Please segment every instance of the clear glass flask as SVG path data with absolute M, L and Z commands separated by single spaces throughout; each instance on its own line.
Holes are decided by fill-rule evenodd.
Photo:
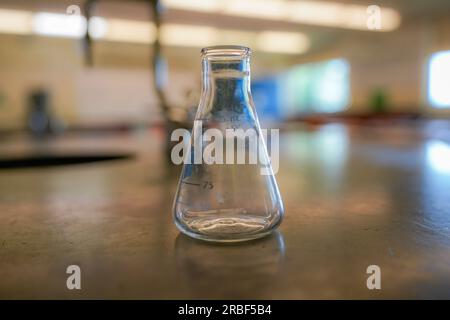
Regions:
M 267 235 L 279 225 L 284 213 L 282 201 L 272 169 L 264 140 L 253 103 L 250 88 L 250 62 L 251 50 L 245 47 L 235 46 L 217 46 L 201 49 L 203 78 L 202 93 L 191 136 L 190 145 L 185 160 L 173 206 L 174 221 L 179 230 L 192 237 L 209 241 L 230 242 L 250 240 Z M 217 144 L 214 152 L 207 152 L 213 142 Z M 239 154 L 244 150 L 245 162 L 239 161 Z M 213 155 L 215 159 L 207 158 L 206 154 Z M 254 147 L 255 139 L 258 147 L 256 152 Z M 258 159 L 255 164 L 256 154 Z

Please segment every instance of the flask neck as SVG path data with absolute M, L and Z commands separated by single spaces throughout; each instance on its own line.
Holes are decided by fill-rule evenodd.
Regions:
M 236 107 L 240 110 L 244 105 L 248 105 L 251 96 L 250 89 L 250 65 L 249 56 L 244 57 L 223 57 L 219 58 L 215 57 L 204 57 L 202 62 L 203 64 L 203 94 L 211 103 L 212 111 L 229 110 L 237 111 Z

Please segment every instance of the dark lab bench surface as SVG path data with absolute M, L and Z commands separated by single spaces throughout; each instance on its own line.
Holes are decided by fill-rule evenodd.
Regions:
M 400 127 L 380 128 L 355 128 L 338 125 L 328 125 L 312 130 L 285 131 L 281 136 L 281 163 L 277 178 L 286 209 L 286 216 L 278 232 L 268 238 L 236 245 L 214 245 L 190 239 L 180 234 L 172 222 L 171 207 L 179 173 L 178 169 L 167 165 L 156 133 L 117 138 L 63 137 L 49 144 L 56 150 L 76 150 L 119 149 L 137 152 L 135 159 L 43 168 L 0 169 L 0 298 L 148 298 L 152 299 L 219 298 L 291 299 L 330 298 L 450 298 L 450 174 L 447 144 L 437 139 L 425 137 L 419 128 Z M 66 267 L 79 264 L 82 274 L 80 291 L 66 289 Z M 381 269 L 381 290 L 367 290 L 368 265 L 378 265 Z M 32 143 L 19 140 L 0 144 L 1 153 L 27 151 Z

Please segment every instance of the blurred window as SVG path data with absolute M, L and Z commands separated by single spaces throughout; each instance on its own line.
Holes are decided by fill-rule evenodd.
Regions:
M 287 106 L 292 113 L 316 112 L 321 113 L 328 113 L 337 112 L 345 110 L 349 103 L 350 97 L 350 68 L 348 62 L 342 58 L 333 60 L 296 66 L 290 70 L 283 76 L 286 96 L 288 97 Z
M 429 64 L 428 83 L 428 96 L 429 102 L 432 107 L 439 108 L 450 108 L 450 51 L 444 51 L 435 53 L 431 56 Z

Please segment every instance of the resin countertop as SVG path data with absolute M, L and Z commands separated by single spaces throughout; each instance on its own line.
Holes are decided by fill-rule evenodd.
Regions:
M 277 178 L 287 214 L 278 232 L 267 238 L 251 242 L 231 245 L 214 245 L 190 239 L 180 234 L 172 222 L 171 207 L 180 169 L 169 165 L 159 144 L 160 132 L 135 133 L 131 135 L 107 136 L 70 135 L 37 145 L 23 137 L 6 139 L 0 143 L 0 155 L 23 154 L 29 152 L 94 152 L 112 150 L 136 153 L 134 158 L 115 161 L 42 168 L 0 169 L 0 298 L 124 298 L 176 299 L 205 298 L 304 299 L 317 298 L 450 298 L 450 145 L 437 137 L 430 137 L 422 126 L 397 126 L 365 128 L 349 127 L 335 124 L 308 130 L 288 130 L 281 134 L 281 163 Z M 81 269 L 81 290 L 68 290 L 66 286 L 66 267 L 77 264 Z M 367 290 L 368 265 L 378 265 L 381 269 L 381 290 Z

